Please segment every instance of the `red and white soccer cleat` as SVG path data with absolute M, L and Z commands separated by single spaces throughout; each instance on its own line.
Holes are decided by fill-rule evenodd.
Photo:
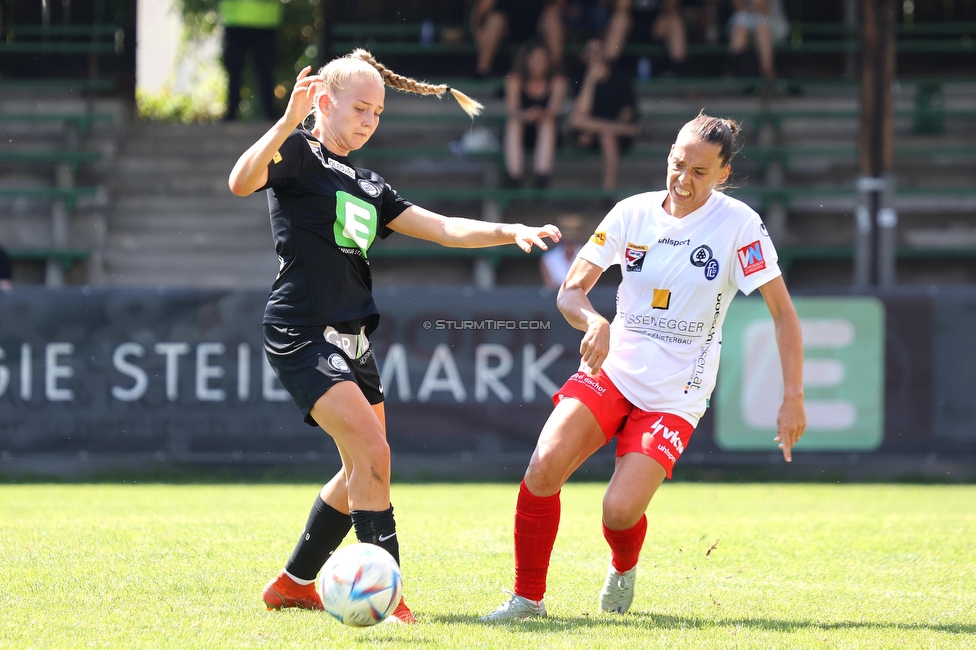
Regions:
M 396 608 L 384 622 L 385 623 L 415 624 L 416 620 L 411 611 L 406 604 L 402 596 L 400 601 Z
M 262 593 L 262 598 L 269 610 L 295 607 L 312 610 L 325 610 L 321 598 L 316 591 L 314 583 L 303 585 L 299 584 L 283 572 L 266 585 Z

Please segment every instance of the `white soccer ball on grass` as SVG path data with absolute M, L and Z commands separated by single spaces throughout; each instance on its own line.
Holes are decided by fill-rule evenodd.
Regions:
M 402 592 L 402 577 L 399 567 L 394 559 L 387 551 L 373 544 L 357 543 L 338 549 L 326 563 L 319 577 L 319 589 L 326 612 L 344 624 L 355 627 L 364 627 L 377 624 L 389 616 L 399 603 Z

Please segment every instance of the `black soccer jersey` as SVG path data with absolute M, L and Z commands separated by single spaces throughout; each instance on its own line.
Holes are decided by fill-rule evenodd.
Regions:
M 367 321 L 368 333 L 378 324 L 378 312 L 371 293 L 372 284 L 367 253 L 377 234 L 383 239 L 392 232 L 386 225 L 412 204 L 403 199 L 378 175 L 368 170 L 353 168 L 346 157 L 334 155 L 308 131 L 295 130 L 282 145 L 269 165 L 268 191 L 271 225 L 280 266 L 264 316 L 264 323 L 295 326 L 321 326 L 362 319 Z

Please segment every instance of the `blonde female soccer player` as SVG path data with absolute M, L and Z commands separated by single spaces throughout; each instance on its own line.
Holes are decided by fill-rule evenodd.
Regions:
M 802 341 L 799 321 L 777 264 L 777 254 L 759 216 L 746 205 L 716 190 L 729 176 L 737 124 L 702 114 L 682 127 L 668 157 L 667 189 L 634 196 L 617 203 L 581 250 L 560 289 L 556 304 L 571 325 L 584 332 L 581 343 L 582 367 L 554 396 L 555 408 L 544 427 L 520 487 L 515 518 L 515 594 L 484 620 L 495 621 L 546 615 L 544 597 L 550 558 L 559 523 L 561 486 L 586 458 L 616 436 L 616 466 L 603 500 L 603 532 L 611 551 L 611 564 L 599 598 L 600 610 L 625 613 L 633 600 L 637 561 L 648 525 L 644 510 L 686 447 L 716 382 L 724 316 L 736 291 L 760 291 L 774 320 L 785 389 L 777 420 L 777 439 L 787 462 L 806 425 L 802 383 Z M 594 309 L 586 296 L 605 269 L 619 263 L 623 278 L 617 293 L 616 315 L 610 324 Z
M 314 585 L 315 576 L 352 526 L 359 541 L 375 544 L 390 552 L 399 564 L 399 549 L 390 494 L 390 451 L 387 443 L 382 387 L 369 339 L 380 319 L 371 292 L 372 284 L 367 254 L 375 238 L 388 236 L 393 231 L 455 247 L 484 247 L 515 243 L 528 253 L 534 244 L 545 250 L 544 236 L 558 242 L 560 232 L 554 226 L 534 227 L 484 222 L 440 215 L 405 201 L 376 172 L 354 167 L 346 156 L 363 146 L 375 132 L 384 108 L 385 84 L 406 92 L 440 95 L 451 89 L 414 81 L 391 72 L 362 49 L 330 62 L 314 76 L 307 67 L 298 75 L 285 115 L 239 158 L 228 179 L 231 192 L 240 196 L 267 189 L 272 228 L 280 269 L 272 287 L 263 322 L 266 355 L 277 376 L 293 398 L 308 425 L 321 427 L 335 440 L 343 468 L 320 490 L 299 540 L 283 571 L 265 587 L 262 597 L 268 608 L 296 607 L 323 609 Z M 481 106 L 458 91 L 450 90 L 468 114 L 476 114 Z M 414 622 L 413 614 L 402 601 L 391 617 L 399 622 Z M 300 128 L 311 113 L 315 117 L 311 131 Z

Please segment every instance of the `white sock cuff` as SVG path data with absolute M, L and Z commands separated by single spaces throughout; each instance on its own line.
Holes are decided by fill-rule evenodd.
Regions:
M 295 582 L 300 585 L 307 585 L 312 584 L 316 581 L 314 578 L 310 580 L 301 579 L 291 574 L 287 570 L 283 570 L 283 573 L 293 580 Z

